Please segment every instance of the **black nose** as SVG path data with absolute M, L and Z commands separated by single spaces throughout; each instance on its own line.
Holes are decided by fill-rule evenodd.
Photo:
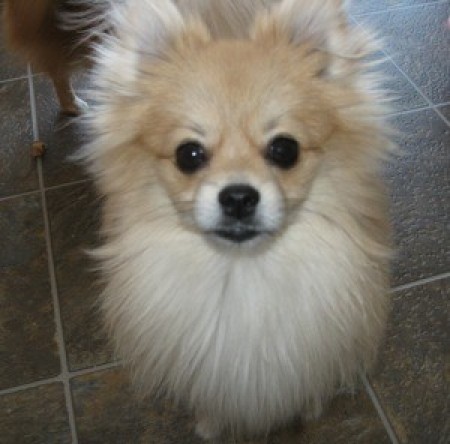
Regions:
M 260 200 L 260 194 L 256 189 L 248 185 L 238 185 L 240 184 L 226 187 L 219 193 L 219 201 L 222 207 L 224 214 L 235 219 L 241 220 L 254 215 L 257 206 Z

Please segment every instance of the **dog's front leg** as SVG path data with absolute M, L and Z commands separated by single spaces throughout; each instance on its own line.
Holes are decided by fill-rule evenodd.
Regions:
M 82 113 L 88 106 L 86 102 L 76 96 L 72 86 L 69 73 L 63 70 L 58 70 L 49 73 L 54 85 L 60 104 L 62 112 L 67 115 L 76 116 Z

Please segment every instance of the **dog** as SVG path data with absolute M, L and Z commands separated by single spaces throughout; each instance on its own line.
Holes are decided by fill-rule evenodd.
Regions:
M 141 394 L 163 393 L 196 414 L 196 432 L 207 441 L 229 435 L 235 438 L 264 435 L 298 417 L 308 420 L 316 419 L 339 388 L 353 386 L 361 373 L 371 371 L 389 313 L 389 263 L 391 247 L 386 198 L 379 172 L 392 147 L 390 131 L 384 117 L 388 110 L 376 76 L 367 69 L 367 56 L 377 49 L 372 35 L 347 23 L 343 0 L 178 0 L 129 0 L 109 6 L 108 30 L 96 45 L 92 77 L 94 105 L 85 114 L 92 140 L 81 154 L 104 200 L 102 219 L 102 246 L 93 252 L 103 271 L 102 315 L 118 354 L 128 366 Z
M 5 0 L 3 11 L 3 21 L 7 47 L 21 54 L 39 70 L 48 74 L 52 80 L 63 112 L 69 115 L 78 115 L 87 107 L 86 103 L 75 95 L 71 83 L 71 75 L 78 69 L 86 66 L 92 46 L 92 42 L 83 38 L 82 29 L 64 27 L 61 19 L 62 15 L 71 13 L 75 16 L 91 10 L 88 3 L 76 2 L 69 0 Z

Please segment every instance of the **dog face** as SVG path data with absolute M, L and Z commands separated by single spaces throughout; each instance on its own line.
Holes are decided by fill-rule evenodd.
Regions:
M 285 0 L 270 8 L 267 1 L 251 3 L 262 7 L 255 9 L 247 37 L 237 40 L 212 37 L 207 25 L 202 20 L 183 17 L 170 1 L 163 5 L 148 0 L 144 3 L 152 10 L 143 16 L 152 17 L 153 23 L 141 23 L 141 17 L 126 17 L 120 26 L 124 28 L 122 46 L 118 48 L 115 40 L 114 55 L 118 65 L 128 63 L 132 68 L 122 74 L 125 91 L 133 83 L 133 96 L 139 97 L 141 113 L 138 140 L 151 163 L 158 182 L 163 186 L 185 227 L 215 242 L 249 246 L 279 236 L 288 225 L 294 222 L 329 151 L 329 141 L 344 131 L 338 109 L 349 103 L 358 101 L 357 92 L 343 86 L 342 78 L 351 72 L 351 62 L 333 55 L 335 45 L 345 52 L 345 30 L 337 0 L 303 2 L 296 0 Z M 107 73 L 119 75 L 124 69 L 107 66 Z M 117 90 L 118 80 L 114 78 L 112 89 Z M 233 1 L 227 1 L 223 5 L 235 5 Z
M 306 49 L 292 49 L 287 45 L 265 47 L 257 42 L 212 42 L 189 54 L 177 55 L 166 65 L 160 67 L 163 72 L 156 71 L 149 93 L 153 98 L 148 120 L 155 123 L 144 136 L 145 146 L 154 158 L 159 179 L 164 185 L 184 221 L 210 238 L 240 243 L 266 238 L 280 233 L 306 196 L 317 171 L 323 153 L 322 146 L 333 130 L 333 116 L 325 102 L 322 83 L 317 76 L 319 59 L 313 55 L 306 56 Z

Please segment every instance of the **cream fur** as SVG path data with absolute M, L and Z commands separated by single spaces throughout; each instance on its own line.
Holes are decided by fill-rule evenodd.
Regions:
M 200 421 L 198 431 L 207 439 L 225 431 L 240 434 L 264 433 L 298 415 L 311 419 L 319 416 L 325 402 L 342 386 L 352 385 L 360 372 L 368 371 L 375 358 L 387 315 L 389 236 L 384 205 L 384 194 L 377 178 L 379 163 L 388 150 L 389 141 L 376 86 L 360 59 L 371 50 L 372 40 L 355 30 L 349 31 L 340 20 L 342 10 L 338 0 L 227 1 L 179 0 L 182 11 L 168 1 L 130 0 L 111 14 L 118 31 L 97 49 L 98 67 L 94 74 L 98 103 L 88 115 L 95 138 L 85 153 L 100 190 L 106 197 L 103 226 L 105 244 L 96 252 L 104 272 L 103 312 L 118 352 L 132 368 L 136 382 L 145 395 L 161 390 L 195 411 Z M 156 130 L 145 118 L 151 97 L 142 101 L 144 84 L 155 85 L 158 81 L 150 67 L 168 59 L 173 47 L 206 44 L 211 38 L 235 36 L 270 41 L 289 35 L 290 45 L 308 44 L 325 53 L 328 81 L 337 85 L 324 99 L 336 105 L 335 118 L 340 130 L 324 143 L 320 163 L 311 170 L 311 178 L 300 203 L 290 212 L 285 226 L 274 240 L 256 249 L 223 248 L 210 244 L 196 228 L 183 221 L 162 178 L 165 174 L 143 146 Z M 200 11 L 205 24 L 185 22 L 194 10 Z M 279 180 L 288 193 L 294 186 Z

